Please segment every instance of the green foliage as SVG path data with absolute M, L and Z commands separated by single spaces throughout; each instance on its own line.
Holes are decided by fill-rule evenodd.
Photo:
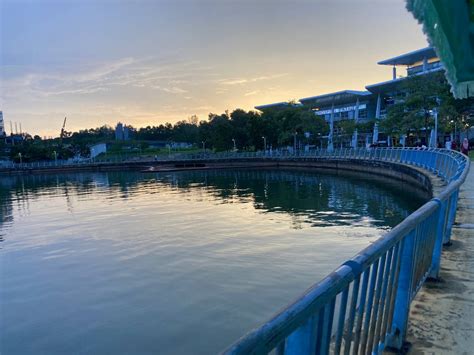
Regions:
M 451 94 L 449 90 L 449 86 L 441 72 L 428 75 L 422 75 L 410 77 L 403 81 L 400 89 L 406 93 L 405 98 L 397 102 L 389 108 L 386 119 L 382 120 L 380 124 L 383 131 L 390 135 L 397 136 L 411 132 L 415 133 L 419 138 L 422 130 L 426 127 L 424 134 L 426 139 L 430 128 L 434 127 L 434 121 L 429 112 L 435 108 L 438 110 L 438 127 L 440 132 L 453 132 L 454 122 L 458 123 L 466 115 L 462 113 L 469 107 L 473 106 L 473 100 L 456 100 Z
M 267 122 L 271 122 L 272 126 L 270 131 L 277 132 L 279 133 L 275 137 L 271 137 L 270 143 L 276 146 L 293 145 L 293 141 L 295 133 L 302 140 L 306 133 L 309 133 L 310 138 L 304 138 L 309 144 L 314 143 L 316 138 L 321 135 L 326 135 L 329 131 L 329 126 L 325 120 L 320 116 L 314 115 L 314 113 L 304 108 L 298 107 L 290 107 L 284 110 L 274 112 L 270 111 L 263 114 L 263 116 Z
M 348 135 L 352 135 L 357 127 L 355 120 L 349 119 L 344 119 L 346 120 L 342 120 L 335 123 L 335 128 L 336 126 L 339 130 L 341 134 Z

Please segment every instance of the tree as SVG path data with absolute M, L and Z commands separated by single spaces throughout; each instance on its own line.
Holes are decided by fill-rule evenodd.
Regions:
M 266 118 L 271 117 L 274 122 L 277 135 L 277 145 L 293 145 L 293 142 L 295 135 L 299 137 L 304 137 L 307 132 L 312 137 L 314 137 L 329 133 L 329 127 L 325 120 L 320 116 L 315 115 L 314 113 L 306 108 L 300 107 L 289 107 L 284 110 L 276 111 L 270 111 L 265 114 Z
M 425 142 L 428 143 L 428 129 L 433 126 L 433 121 L 431 113 L 434 108 L 438 109 L 441 126 L 442 128 L 445 119 L 457 111 L 453 105 L 454 99 L 449 91 L 449 86 L 441 71 L 433 74 L 412 76 L 405 79 L 401 84 L 400 90 L 405 94 L 404 98 L 393 105 L 388 109 L 387 118 L 380 123 L 386 134 L 396 135 L 407 134 L 414 131 L 417 137 L 421 137 L 420 132 L 424 129 L 424 134 Z

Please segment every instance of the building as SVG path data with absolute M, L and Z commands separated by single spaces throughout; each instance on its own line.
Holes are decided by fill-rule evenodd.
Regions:
M 282 102 L 271 104 L 255 106 L 256 109 L 262 111 L 287 109 L 290 105 L 306 107 L 319 116 L 323 116 L 330 126 L 330 133 L 326 138 L 328 149 L 333 149 L 336 140 L 342 146 L 350 146 L 354 147 L 374 143 L 382 143 L 391 144 L 391 138 L 383 135 L 383 131 L 379 134 L 376 120 L 385 118 L 389 107 L 405 96 L 399 85 L 408 77 L 418 75 L 425 75 L 443 70 L 443 66 L 432 47 L 428 47 L 378 62 L 379 65 L 389 65 L 393 67 L 391 80 L 365 86 L 365 91 L 346 90 L 299 99 L 299 103 L 292 103 Z M 338 132 L 334 124 L 342 120 L 354 120 L 358 123 L 373 122 L 372 131 L 360 134 L 356 131 L 351 137 L 343 137 L 343 132 Z M 406 67 L 406 77 L 397 77 L 397 67 Z
M 115 140 L 124 140 L 123 128 L 123 124 L 120 122 L 118 122 L 115 128 Z
M 125 141 L 130 139 L 130 128 L 124 124 L 123 124 L 120 122 L 118 122 L 115 128 L 115 140 L 120 140 Z
M 6 133 L 5 132 L 4 121 L 3 117 L 3 113 L 4 112 L 0 111 L 0 137 L 5 137 Z
M 128 126 L 124 126 L 123 129 L 123 140 L 129 140 L 130 138 L 130 130 Z
M 106 143 L 100 143 L 90 146 L 90 157 L 93 158 L 94 158 L 103 153 L 106 153 L 107 151 L 107 147 Z
M 392 79 L 384 82 L 368 85 L 366 87 L 374 96 L 379 111 L 376 111 L 375 118 L 383 118 L 386 116 L 387 108 L 393 104 L 404 98 L 405 94 L 400 89 L 400 83 L 408 77 L 419 75 L 425 75 L 444 70 L 442 65 L 433 48 L 429 47 L 378 62 L 379 65 L 389 65 L 393 67 L 392 72 Z M 397 77 L 397 67 L 405 66 L 407 75 L 404 77 Z

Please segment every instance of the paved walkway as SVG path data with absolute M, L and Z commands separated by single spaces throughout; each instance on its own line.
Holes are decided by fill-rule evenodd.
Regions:
M 452 246 L 444 247 L 441 264 L 440 282 L 428 282 L 419 292 L 412 304 L 410 318 L 408 341 L 412 343 L 409 354 L 474 354 L 474 161 L 471 161 L 471 168 L 466 181 L 462 186 L 460 190 L 456 220 L 452 233 Z

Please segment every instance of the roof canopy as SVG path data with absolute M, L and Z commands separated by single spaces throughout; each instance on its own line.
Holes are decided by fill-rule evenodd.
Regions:
M 435 50 L 431 47 L 427 47 L 422 49 L 417 50 L 401 55 L 388 59 L 379 62 L 376 64 L 385 65 L 405 65 L 409 66 L 424 60 L 425 58 L 428 59 L 436 58 L 437 56 Z
M 355 103 L 359 99 L 364 98 L 371 95 L 371 93 L 367 91 L 344 90 L 342 91 L 326 94 L 304 98 L 298 100 L 304 105 L 318 106 L 331 105 L 339 105 L 349 103 Z
M 375 94 L 386 92 L 390 90 L 395 90 L 398 88 L 398 84 L 408 78 L 415 76 L 427 75 L 431 73 L 433 73 L 444 70 L 444 68 L 442 67 L 438 67 L 427 71 L 418 73 L 408 77 L 400 77 L 395 79 L 377 83 L 369 85 L 366 86 L 366 89 Z
M 367 84 L 366 89 L 370 91 L 372 93 L 377 94 L 385 92 L 391 90 L 396 90 L 396 87 L 397 89 L 399 83 L 406 79 L 405 77 L 401 77 L 403 78 L 399 78 L 392 80 L 386 81 L 374 84 L 368 85 Z
M 255 106 L 255 109 L 262 111 L 267 110 L 278 110 L 285 109 L 289 107 L 298 107 L 302 105 L 298 103 L 282 102 L 278 102 L 276 103 L 267 104 L 263 105 Z
M 407 9 L 412 12 L 415 18 L 423 24 L 423 29 L 436 51 L 446 70 L 446 77 L 451 86 L 451 91 L 456 98 L 465 98 L 470 96 L 474 96 L 474 0 L 467 0 L 463 1 L 459 0 L 407 0 Z

